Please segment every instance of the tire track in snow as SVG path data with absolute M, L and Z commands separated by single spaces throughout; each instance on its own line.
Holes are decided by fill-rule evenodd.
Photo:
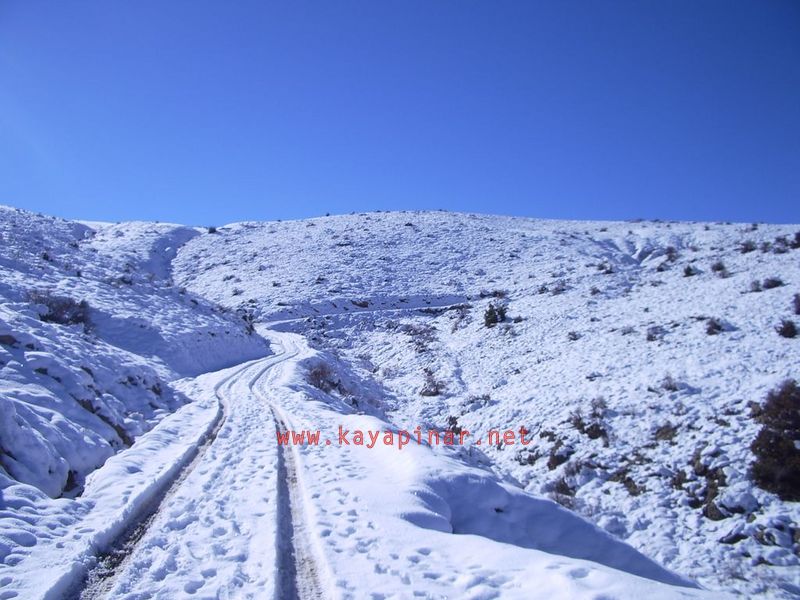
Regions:
M 196 449 L 174 478 L 164 483 L 161 491 L 147 504 L 134 521 L 112 545 L 111 549 L 98 555 L 96 566 L 90 570 L 70 597 L 79 600 L 93 600 L 105 597 L 112 589 L 119 574 L 124 571 L 129 559 L 169 498 L 175 494 L 182 484 L 200 462 L 217 437 L 228 417 L 228 407 L 221 391 L 224 386 L 228 391 L 233 384 L 249 370 L 260 369 L 250 383 L 250 388 L 271 367 L 276 363 L 272 362 L 266 367 L 261 366 L 262 358 L 255 362 L 250 362 L 215 385 L 214 390 L 220 409 L 210 431 L 202 437 Z
M 275 599 L 280 600 L 316 600 L 327 597 L 320 580 L 321 562 L 313 547 L 313 533 L 310 528 L 308 515 L 305 506 L 300 463 L 297 447 L 293 446 L 287 447 L 278 443 L 276 439 L 277 451 L 277 499 L 278 505 L 276 535 L 276 566 Z M 265 389 L 267 382 L 257 386 L 257 377 L 249 387 L 271 411 L 277 432 L 285 433 L 292 428 L 291 420 L 275 403 L 271 402 Z M 299 352 L 295 345 L 280 339 L 270 338 L 284 349 L 284 355 L 288 358 L 294 358 Z
M 298 468 L 296 452 L 293 446 L 289 448 L 279 444 L 278 459 L 278 494 L 279 510 L 278 537 L 276 541 L 278 552 L 278 580 L 276 584 L 276 597 L 280 600 L 287 599 L 307 600 L 324 598 L 323 589 L 320 583 L 317 559 L 311 545 L 312 533 L 309 529 L 308 519 L 303 508 L 303 493 L 298 477 Z M 278 433 L 286 433 L 290 429 L 276 408 L 272 409 Z

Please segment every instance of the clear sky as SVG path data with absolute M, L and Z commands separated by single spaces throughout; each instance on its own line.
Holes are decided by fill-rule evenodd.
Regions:
M 643 218 L 800 222 L 800 3 L 796 0 L 519 0 L 363 0 L 357 1 L 165 0 L 1 0 L 0 5 L 0 203 L 67 217 L 110 220 L 147 219 L 209 225 L 248 219 L 275 219 L 381 209 L 442 209 L 556 218 L 616 219 Z

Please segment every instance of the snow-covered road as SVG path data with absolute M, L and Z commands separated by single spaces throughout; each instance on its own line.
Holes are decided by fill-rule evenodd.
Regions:
M 294 526 L 296 476 L 293 457 L 288 449 L 285 457 L 276 443 L 276 426 L 280 422 L 270 409 L 267 395 L 273 367 L 297 354 L 296 348 L 289 346 L 278 354 L 250 364 L 225 381 L 217 391 L 225 411 L 224 423 L 195 466 L 165 500 L 148 528 L 110 578 L 84 591 L 81 597 L 140 598 L 175 598 L 196 593 L 212 597 L 306 597 L 299 592 L 316 590 L 307 576 L 313 570 L 308 553 L 301 548 L 300 526 Z

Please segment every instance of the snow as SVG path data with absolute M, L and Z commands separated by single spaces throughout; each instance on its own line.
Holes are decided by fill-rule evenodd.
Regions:
M 789 318 L 799 275 L 796 250 L 741 253 L 740 244 L 793 236 L 796 227 L 740 224 L 563 222 L 442 213 L 373 213 L 285 222 L 231 224 L 210 234 L 204 229 L 157 223 L 75 223 L 0 207 L 0 597 L 55 598 L 71 595 L 123 598 L 331 596 L 341 598 L 467 597 L 486 598 L 726 597 L 727 593 L 788 598 L 800 593 L 798 507 L 752 485 L 750 444 L 758 429 L 749 408 L 784 379 L 797 376 L 800 346 L 773 331 L 780 318 Z M 465 446 L 338 445 L 336 431 L 444 430 L 455 425 L 472 432 Z M 275 437 L 286 430 L 318 430 L 334 444 L 281 446 Z M 489 429 L 520 429 L 529 431 L 530 446 L 485 443 Z M 509 319 L 487 328 L 482 316 L 490 304 L 507 306 Z M 751 293 L 751 281 L 779 276 L 786 285 Z M 89 318 L 58 318 L 60 297 L 72 298 L 72 312 Z M 716 336 L 706 333 L 710 317 L 722 324 Z

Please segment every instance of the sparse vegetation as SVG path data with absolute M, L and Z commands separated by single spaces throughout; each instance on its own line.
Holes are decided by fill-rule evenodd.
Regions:
M 795 501 L 800 500 L 800 450 L 797 446 L 797 442 L 800 438 L 800 388 L 795 380 L 786 380 L 776 389 L 769 392 L 762 408 L 755 419 L 763 425 L 752 445 L 751 449 L 756 458 L 751 469 L 751 474 L 756 485 L 779 496 L 782 500 Z
M 309 369 L 307 380 L 313 386 L 325 392 L 330 392 L 335 386 L 332 369 L 325 363 L 320 363 Z
M 765 279 L 764 278 L 762 285 L 763 289 L 771 289 L 783 286 L 784 282 L 780 278 L 776 277 L 770 277 Z
M 656 429 L 654 436 L 657 441 L 671 441 L 675 436 L 677 432 L 677 426 L 676 426 L 669 422 L 667 422 Z
M 661 383 L 661 388 L 666 391 L 675 392 L 679 390 L 679 384 L 671 375 L 667 374 L 663 379 Z
M 795 338 L 797 335 L 797 327 L 793 320 L 787 319 L 782 319 L 781 324 L 776 327 L 776 330 L 779 335 L 785 338 Z
M 794 314 L 796 315 L 800 315 L 800 294 L 795 294 L 793 298 L 793 306 Z
M 207 232 L 210 234 L 214 234 L 218 233 L 218 231 L 216 227 L 214 226 L 208 226 L 207 228 Z
M 30 293 L 28 298 L 31 303 L 44 305 L 47 310 L 39 315 L 42 321 L 55 323 L 63 325 L 83 324 L 85 329 L 88 329 L 91 325 L 89 317 L 89 305 L 85 300 L 77 301 L 70 297 L 54 295 L 46 292 L 36 291 Z
M 435 379 L 434 373 L 431 368 L 426 368 L 424 371 L 425 378 L 423 386 L 419 392 L 421 396 L 439 396 L 444 390 L 444 384 L 441 382 Z
M 696 276 L 699 272 L 696 268 L 691 265 L 687 265 L 684 269 L 683 273 L 685 278 L 686 277 Z
M 499 323 L 505 321 L 507 312 L 505 305 L 496 305 L 491 303 L 484 313 L 484 323 L 486 327 L 490 328 Z
M 754 241 L 748 239 L 742 242 L 738 250 L 743 254 L 755 251 L 757 247 Z
M 572 448 L 565 446 L 561 438 L 556 439 L 554 444 L 551 448 L 547 464 L 548 470 L 553 470 L 568 461 L 574 452 Z
M 729 276 L 729 273 L 726 267 L 722 261 L 715 261 L 711 266 L 712 272 L 716 273 L 719 277 L 724 278 Z
M 707 321 L 706 328 L 706 333 L 709 335 L 716 335 L 725 330 L 722 323 L 719 319 L 715 318 L 711 318 Z

